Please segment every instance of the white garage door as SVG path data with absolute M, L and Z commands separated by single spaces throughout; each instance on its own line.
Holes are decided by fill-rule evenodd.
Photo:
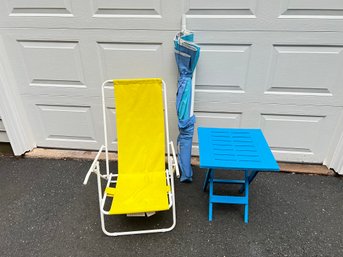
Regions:
M 100 86 L 103 80 L 114 78 L 133 77 L 162 77 L 167 81 L 169 92 L 169 106 L 173 138 L 177 136 L 177 125 L 174 107 L 177 78 L 172 41 L 175 34 L 180 28 L 181 15 L 186 12 L 188 28 L 196 31 L 196 39 L 202 50 L 196 78 L 195 110 L 197 117 L 197 126 L 236 127 L 258 127 L 262 128 L 273 151 L 278 160 L 321 163 L 330 157 L 330 149 L 334 148 L 339 137 L 338 122 L 342 115 L 343 95 L 343 2 L 339 0 L 220 0 L 216 1 L 194 0 L 185 1 L 149 0 L 28 0 L 1 1 L 0 12 L 1 36 L 5 43 L 7 53 L 10 58 L 9 64 L 16 77 L 16 86 L 23 102 L 38 146 L 85 149 L 97 149 L 102 142 L 103 134 L 101 127 Z M 108 111 L 110 119 L 114 124 L 115 110 L 110 98 L 111 93 L 108 89 Z M 194 153 L 197 154 L 197 134 L 194 140 Z

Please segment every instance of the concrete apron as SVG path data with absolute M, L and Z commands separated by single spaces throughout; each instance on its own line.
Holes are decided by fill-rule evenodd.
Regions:
M 78 159 L 93 160 L 98 152 L 92 151 L 73 150 L 51 149 L 41 148 L 37 148 L 29 152 L 24 155 L 25 158 L 34 158 L 57 159 Z M 308 164 L 292 163 L 278 162 L 281 172 L 298 173 L 312 174 L 319 175 L 324 175 L 331 176 L 337 174 L 332 170 L 327 168 L 326 166 L 318 164 Z M 112 162 L 117 160 L 117 153 L 111 152 L 109 154 L 109 158 Z M 199 166 L 199 157 L 192 157 L 192 165 Z M 100 159 L 105 160 L 105 153 L 101 153 Z

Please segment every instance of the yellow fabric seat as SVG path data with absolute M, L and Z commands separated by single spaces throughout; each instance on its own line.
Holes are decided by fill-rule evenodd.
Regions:
M 107 195 L 114 197 L 108 214 L 126 214 L 167 210 L 169 209 L 168 195 L 169 187 L 167 186 L 165 168 L 165 143 L 164 122 L 162 84 L 162 79 L 137 79 L 133 80 L 114 80 L 114 87 L 116 107 L 116 116 L 118 144 L 118 177 L 115 188 L 106 188 Z
M 114 188 L 106 187 L 106 193 L 110 196 L 114 198 L 114 200 L 109 211 L 109 214 L 125 214 L 146 212 L 161 211 L 169 209 L 168 199 L 165 197 L 171 188 L 165 184 L 166 178 L 163 174 L 159 172 L 154 173 L 144 174 L 126 174 L 120 177 L 119 187 Z

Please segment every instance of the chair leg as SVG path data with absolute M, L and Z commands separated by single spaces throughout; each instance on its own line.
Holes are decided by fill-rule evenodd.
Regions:
M 171 226 L 166 228 L 156 229 L 140 230 L 132 231 L 114 232 L 110 232 L 106 230 L 104 213 L 103 214 L 102 207 L 103 209 L 102 202 L 102 194 L 101 179 L 99 173 L 98 174 L 98 188 L 99 198 L 100 214 L 101 226 L 103 233 L 107 235 L 108 236 L 116 236 L 133 235 L 138 234 L 155 233 L 166 232 L 170 231 L 175 228 L 176 224 L 176 211 L 175 200 L 174 179 L 173 172 L 168 171 L 169 175 L 168 174 L 168 179 L 170 179 L 171 188 L 172 196 L 172 206 L 173 222 Z
M 103 208 L 102 203 L 102 188 L 100 174 L 100 170 L 99 163 L 98 161 L 96 165 L 97 175 L 97 182 L 98 190 L 99 204 L 100 218 L 102 231 L 107 235 L 111 234 L 108 232 L 107 231 L 105 227 L 105 220 L 104 213 L 102 211 Z M 111 177 L 108 178 L 111 179 Z

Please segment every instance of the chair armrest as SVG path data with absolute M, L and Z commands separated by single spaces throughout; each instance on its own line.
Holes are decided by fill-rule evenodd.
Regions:
M 94 170 L 99 160 L 101 152 L 106 148 L 104 147 L 106 146 L 102 145 L 99 150 L 95 158 L 90 167 L 90 168 L 87 173 L 83 183 L 85 186 L 88 182 L 88 180 L 90 175 Z

